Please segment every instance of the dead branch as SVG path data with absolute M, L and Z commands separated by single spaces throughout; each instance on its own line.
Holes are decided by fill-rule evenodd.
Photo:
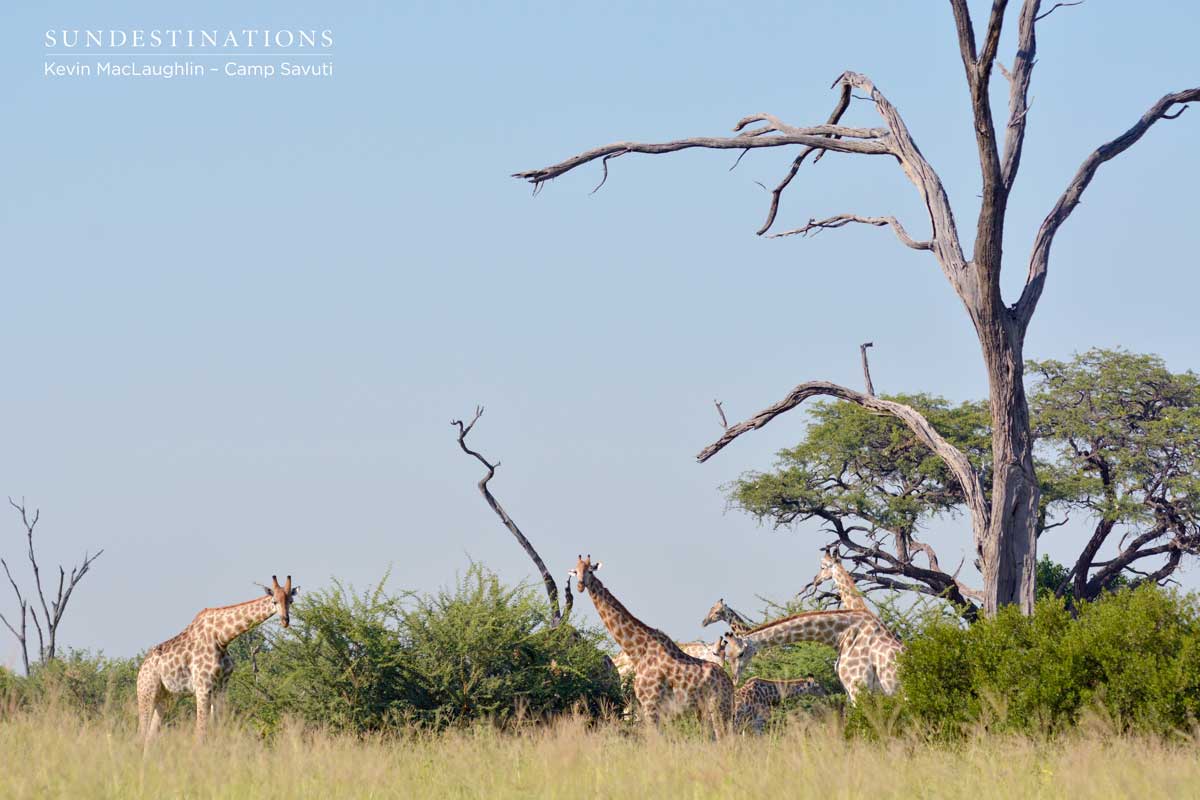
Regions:
M 1036 16 L 1034 20 L 1041 20 L 1051 15 L 1056 10 L 1061 7 L 1069 7 L 1081 5 L 1084 0 L 1078 0 L 1075 2 L 1059 2 L 1057 3 L 1047 11 Z
M 726 429 L 728 428 L 728 423 L 721 402 L 715 399 L 714 400 L 714 404 L 719 415 L 722 427 Z
M 771 201 L 765 222 L 756 233 L 761 236 L 769 230 L 774 223 L 782 194 L 795 176 L 804 161 L 810 153 L 817 152 L 813 163 L 817 163 L 826 151 L 810 146 L 804 149 L 793 161 L 789 171 L 771 193 Z M 843 83 L 838 101 L 826 124 L 837 124 L 848 107 L 852 90 L 848 83 Z
M 4 559 L 0 559 L 0 563 L 3 567 L 7 577 L 17 597 L 20 623 L 19 630 L 15 628 L 4 615 L 0 613 L 0 619 L 18 641 L 21 651 L 24 670 L 27 676 L 30 672 L 30 666 L 28 653 L 27 630 L 27 614 L 28 606 Z
M 978 475 L 965 455 L 937 432 L 923 415 L 908 405 L 871 396 L 830 382 L 810 381 L 798 385 L 782 400 L 770 406 L 748 419 L 729 427 L 719 439 L 702 450 L 697 456 L 698 462 L 705 462 L 739 436 L 747 432 L 761 428 L 777 417 L 815 396 L 829 396 L 855 403 L 868 409 L 892 415 L 906 424 L 923 444 L 927 446 L 945 462 L 957 479 L 963 491 L 971 516 L 977 544 L 983 535 L 986 525 L 988 511 L 985 497 Z
M 864 377 L 866 394 L 872 396 L 875 394 L 869 368 L 867 349 L 873 346 L 873 342 L 860 343 L 860 352 Z
M 889 155 L 889 147 L 881 139 L 887 135 L 887 130 L 850 128 L 835 125 L 823 125 L 810 128 L 774 127 L 748 132 L 735 137 L 694 137 L 658 143 L 617 142 L 590 150 L 559 163 L 544 168 L 514 173 L 512 177 L 526 180 L 536 186 L 544 183 L 588 162 L 611 155 L 630 153 L 661 154 L 694 148 L 715 149 L 749 149 L 799 145 L 842 152 L 876 155 Z M 779 135 L 764 135 L 779 129 Z
M 69 576 L 60 564 L 57 588 L 52 598 L 48 603 L 40 578 L 40 572 L 33 541 L 36 527 L 40 519 L 40 510 L 36 508 L 31 518 L 23 502 L 17 503 L 10 496 L 9 503 L 20 515 L 27 539 L 27 556 L 32 570 L 37 598 L 41 606 L 42 618 L 38 616 L 37 609 L 22 596 L 6 562 L 0 561 L 17 596 L 21 617 L 20 634 L 5 620 L 5 624 L 19 641 L 27 674 L 29 667 L 25 615 L 27 608 L 38 636 L 39 663 L 44 663 L 57 657 L 57 633 L 70 599 L 77 585 L 87 573 L 95 560 L 103 554 L 103 548 L 94 554 L 85 553 L 81 564 L 73 566 Z
M 1085 160 L 1038 230 L 1030 260 L 1026 285 L 1015 307 L 1016 316 L 1022 325 L 1028 325 L 1043 289 L 1051 247 L 1056 233 L 1077 206 L 1084 191 L 1093 179 L 1100 165 L 1116 157 L 1134 144 L 1160 119 L 1170 118 L 1169 113 L 1174 106 L 1190 102 L 1200 101 L 1200 87 L 1164 95 L 1126 132 L 1096 149 Z
M 778 238 L 795 235 L 806 235 L 826 229 L 839 228 L 852 222 L 865 224 L 879 227 L 887 225 L 891 226 L 899 239 L 905 246 L 918 250 L 933 250 L 933 243 L 929 241 L 918 241 L 911 238 L 897 219 L 892 216 L 867 217 L 850 214 L 840 214 L 821 220 L 810 219 L 804 227 L 774 234 L 768 238 Z
M 485 500 L 512 534 L 539 570 L 549 598 L 551 610 L 551 628 L 556 627 L 569 616 L 573 605 L 573 596 L 568 583 L 564 591 L 564 602 L 561 613 L 556 583 L 540 556 L 524 534 L 491 493 L 488 485 L 500 463 L 493 464 L 480 454 L 467 446 L 466 438 L 484 412 L 483 406 L 477 406 L 473 418 L 468 424 L 460 420 L 452 420 L 451 425 L 458 428 L 458 443 L 463 452 L 473 457 L 486 467 L 487 472 L 477 485 Z

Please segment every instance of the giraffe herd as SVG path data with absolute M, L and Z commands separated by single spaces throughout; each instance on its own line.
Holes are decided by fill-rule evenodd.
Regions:
M 601 565 L 581 556 L 570 576 L 578 581 L 578 592 L 588 590 L 608 632 L 622 649 L 613 660 L 623 674 L 633 673 L 635 694 L 647 722 L 655 724 L 663 714 L 664 697 L 669 701 L 675 714 L 689 708 L 698 710 L 718 736 L 731 730 L 762 732 L 771 707 L 794 695 L 823 695 L 824 689 L 811 677 L 796 681 L 771 681 L 757 677 L 747 680 L 735 693 L 728 714 L 724 702 L 712 702 L 713 694 L 728 694 L 755 654 L 768 647 L 808 641 L 829 645 L 837 651 L 836 672 L 852 704 L 863 690 L 894 694 L 898 687 L 897 657 L 904 647 L 870 609 L 851 576 L 830 551 L 824 552 L 813 586 L 833 579 L 842 604 L 842 610 L 805 612 L 755 626 L 719 598 L 702 621 L 703 627 L 724 620 L 731 630 L 712 644 L 702 642 L 678 643 L 634 617 L 593 575 Z M 734 677 L 730 681 L 724 670 L 714 664 L 728 662 Z
M 608 633 L 622 649 L 612 660 L 622 678 L 631 677 L 640 717 L 649 724 L 689 711 L 697 713 L 716 738 L 733 731 L 762 732 L 772 707 L 792 696 L 826 694 L 815 678 L 779 681 L 752 677 L 735 690 L 735 685 L 756 653 L 770 647 L 809 640 L 829 645 L 837 651 L 836 672 L 852 704 L 863 690 L 893 694 L 898 688 L 897 657 L 904 647 L 869 608 L 853 579 L 832 552 L 825 551 L 813 587 L 833 579 L 841 601 L 841 610 L 803 612 L 755 626 L 719 598 L 702 621 L 703 627 L 724 620 L 731 630 L 713 642 L 678 642 L 634 616 L 595 575 L 601 564 L 581 555 L 569 576 L 581 594 L 587 591 Z M 195 694 L 197 736 L 202 739 L 213 711 L 214 696 L 234 668 L 227 651 L 232 640 L 276 614 L 287 628 L 296 591 L 289 575 L 281 586 L 274 575 L 263 596 L 231 606 L 202 609 L 182 632 L 150 649 L 139 669 L 137 684 L 139 734 L 148 742 L 160 725 L 165 702 L 173 694 Z

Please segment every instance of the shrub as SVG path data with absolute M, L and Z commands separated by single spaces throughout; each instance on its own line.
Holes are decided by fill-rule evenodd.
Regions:
M 453 588 L 425 596 L 387 594 L 383 582 L 359 595 L 335 582 L 333 588 L 304 595 L 293 608 L 291 628 L 275 631 L 256 644 L 243 637 L 234 658 L 244 663 L 235 672 L 229 688 L 230 705 L 264 731 L 272 730 L 286 713 L 312 724 L 347 732 L 384 731 L 412 722 L 437 728 L 485 719 L 503 722 L 525 715 L 538 718 L 571 708 L 581 702 L 594 711 L 621 703 L 619 682 L 598 645 L 600 632 L 563 625 L 550 630 L 547 603 L 530 587 L 507 588 L 487 569 L 474 564 Z
M 1074 725 L 1086 709 L 1100 709 L 1120 730 L 1160 733 L 1187 727 L 1200 711 L 1200 616 L 1194 599 L 1149 585 L 1133 590 L 1123 590 L 1080 606 L 1074 620 L 1061 599 L 1043 597 L 1028 618 L 1010 606 L 964 630 L 947 624 L 936 625 L 909 642 L 900 662 L 904 715 L 936 738 L 956 738 L 971 726 L 982 725 L 994 730 L 1049 734 Z
M 502 721 L 523 714 L 538 718 L 570 709 L 582 700 L 596 713 L 606 702 L 616 709 L 622 703 L 619 681 L 599 646 L 603 634 L 596 630 L 563 625 L 550 629 L 548 606 L 540 594 L 527 587 L 505 588 L 494 574 L 474 565 L 453 590 L 418 599 L 415 608 L 404 614 L 403 625 L 408 647 L 408 665 L 420 683 L 422 696 L 417 717 L 430 722 L 444 724 L 486 717 Z

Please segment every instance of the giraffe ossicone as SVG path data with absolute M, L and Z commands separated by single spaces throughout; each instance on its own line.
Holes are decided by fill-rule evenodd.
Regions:
M 299 589 L 293 586 L 291 576 L 281 585 L 273 574 L 271 586 L 263 586 L 266 595 L 234 605 L 202 609 L 181 633 L 151 648 L 140 666 L 137 679 L 138 725 L 139 733 L 147 741 L 156 733 L 161 723 L 164 704 L 170 695 L 194 693 L 196 701 L 196 736 L 202 738 L 213 710 L 214 694 L 224 683 L 233 669 L 233 663 L 227 652 L 228 645 L 240 635 L 278 613 L 283 627 L 289 627 L 291 606 Z

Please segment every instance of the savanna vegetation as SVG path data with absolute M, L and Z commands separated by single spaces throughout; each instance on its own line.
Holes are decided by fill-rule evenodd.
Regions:
M 189 698 L 178 701 L 164 733 L 144 753 L 135 732 L 132 694 L 137 662 L 70 652 L 24 677 L 1 672 L 0 795 L 118 797 L 451 796 L 471 797 L 660 795 L 667 796 L 954 796 L 969 793 L 978 797 L 1189 796 L 1200 783 L 1195 723 L 1200 707 L 1200 610 L 1194 598 L 1148 585 L 1079 604 L 1074 617 L 1061 599 L 1048 594 L 1028 618 L 1014 608 L 969 626 L 931 606 L 915 612 L 884 603 L 881 609 L 906 636 L 902 692 L 894 698 L 871 696 L 845 710 L 838 696 L 794 705 L 776 715 L 765 737 L 734 737 L 714 743 L 684 720 L 655 734 L 619 717 L 621 695 L 607 667 L 598 630 L 545 627 L 547 606 L 534 589 L 507 587 L 480 566 L 473 566 L 454 587 L 426 596 L 389 593 L 382 584 L 362 593 L 338 586 L 311 593 L 294 606 L 291 630 L 268 626 L 237 641 L 238 667 L 219 710 L 219 723 L 201 748 L 192 739 Z M 779 650 L 754 664 L 757 673 L 785 678 L 814 672 L 832 684 L 832 652 L 809 646 Z

